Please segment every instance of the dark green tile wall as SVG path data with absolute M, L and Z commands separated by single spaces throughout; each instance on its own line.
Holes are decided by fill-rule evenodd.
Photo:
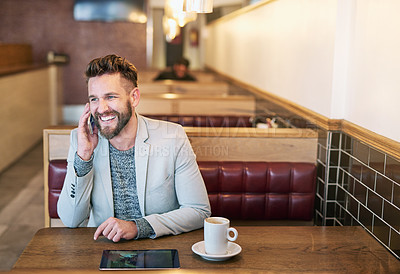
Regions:
M 317 169 L 317 187 L 315 209 L 315 225 L 334 225 L 338 226 L 357 225 L 363 226 L 366 230 L 398 258 L 400 260 L 400 160 L 384 153 L 344 133 L 339 132 L 319 130 Z

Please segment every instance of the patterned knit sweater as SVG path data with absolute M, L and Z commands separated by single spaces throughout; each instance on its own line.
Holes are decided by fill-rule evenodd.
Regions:
M 135 166 L 134 147 L 126 151 L 119 151 L 110 144 L 109 145 L 109 151 L 112 187 L 113 191 L 114 211 L 114 217 L 120 219 L 128 221 L 132 221 L 136 223 L 138 230 L 138 235 L 135 239 L 142 238 L 146 238 L 155 236 L 154 231 L 148 222 L 143 217 L 140 211 L 139 201 L 137 195 Z M 84 161 L 75 153 L 74 166 L 76 174 L 79 177 L 85 176 L 93 167 L 93 155 L 89 161 Z

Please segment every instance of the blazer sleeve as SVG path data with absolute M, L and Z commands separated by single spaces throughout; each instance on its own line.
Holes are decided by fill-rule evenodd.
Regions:
M 77 176 L 74 169 L 74 159 L 77 148 L 77 135 L 76 130 L 72 130 L 70 137 L 70 144 L 67 161 L 67 172 L 63 187 L 57 205 L 58 214 L 64 225 L 73 228 L 80 226 L 85 226 L 88 220 L 90 212 L 90 199 L 93 186 L 93 168 L 89 173 L 82 177 Z
M 207 191 L 196 161 L 196 157 L 184 130 L 180 125 L 178 128 L 178 138 L 175 140 L 181 140 L 176 149 L 177 153 L 175 159 L 175 193 L 179 204 L 179 208 L 162 214 L 153 214 L 145 217 L 152 227 L 155 233 L 154 238 L 171 234 L 175 235 L 197 229 L 203 227 L 204 219 L 211 215 L 211 211 Z

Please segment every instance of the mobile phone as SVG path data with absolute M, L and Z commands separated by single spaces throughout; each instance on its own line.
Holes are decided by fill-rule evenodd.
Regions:
M 90 116 L 88 120 L 88 127 L 91 135 L 92 133 L 93 135 L 93 130 L 95 126 L 94 119 L 93 115 L 91 113 Z

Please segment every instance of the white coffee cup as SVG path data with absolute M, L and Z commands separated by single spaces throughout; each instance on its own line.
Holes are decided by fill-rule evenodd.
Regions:
M 228 247 L 228 241 L 234 241 L 238 238 L 238 233 L 236 229 L 230 226 L 230 222 L 228 219 L 221 217 L 211 217 L 204 220 L 204 236 L 205 250 L 206 254 L 215 255 L 223 255 L 227 253 Z M 233 234 L 233 238 L 230 234 L 231 231 Z

